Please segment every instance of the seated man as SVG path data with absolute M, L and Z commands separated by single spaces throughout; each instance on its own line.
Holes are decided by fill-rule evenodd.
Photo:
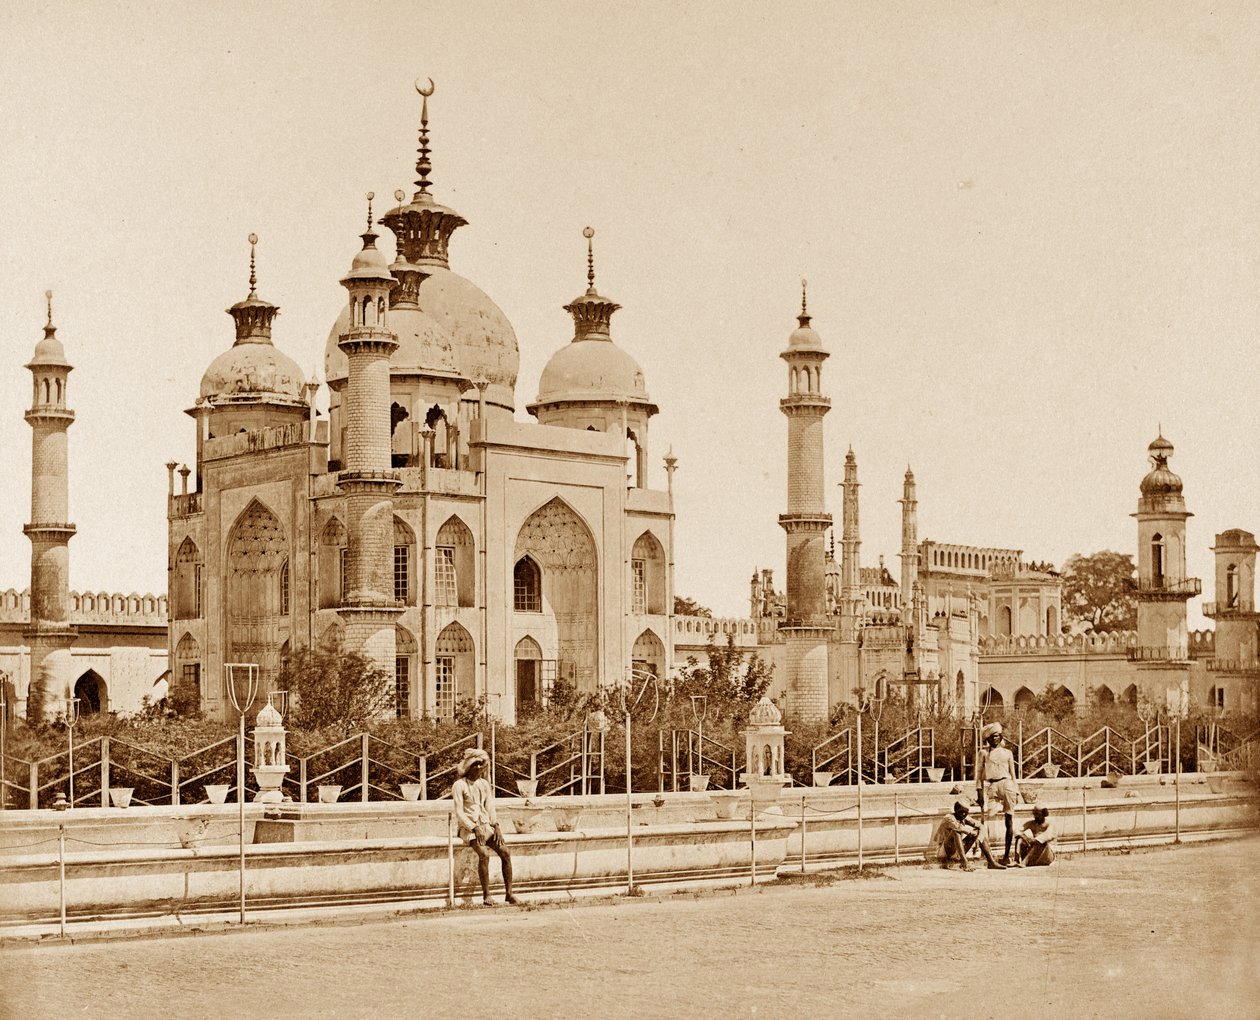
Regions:
M 952 812 L 943 817 L 937 825 L 925 854 L 926 860 L 930 863 L 937 862 L 941 868 L 948 869 L 952 861 L 959 861 L 962 870 L 969 872 L 975 870 L 967 863 L 967 853 L 977 845 L 987 863 L 987 867 L 992 870 L 1005 870 L 1004 865 L 997 862 L 990 851 L 983 827 L 968 818 L 970 807 L 960 800 L 955 802 Z
M 1047 866 L 1054 861 L 1053 839 L 1054 833 L 1048 820 L 1049 810 L 1044 807 L 1038 806 L 1033 808 L 1033 818 L 1027 822 L 1017 838 L 1016 863 L 1019 867 Z

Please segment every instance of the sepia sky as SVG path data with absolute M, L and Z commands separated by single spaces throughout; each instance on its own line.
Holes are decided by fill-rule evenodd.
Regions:
M 921 539 L 1010 547 L 1059 564 L 1073 552 L 1135 551 L 1137 490 L 1158 425 L 1173 443 L 1189 509 L 1190 569 L 1210 588 L 1212 535 L 1232 526 L 1260 531 L 1260 353 L 1260 5 L 1245 3 L 552 3 L 78 4 L 9 4 L 0 9 L 0 246 L 0 470 L 0 588 L 29 583 L 29 375 L 23 368 L 42 332 L 45 288 L 55 290 L 55 320 L 75 370 L 71 377 L 71 586 L 79 590 L 164 591 L 166 460 L 193 460 L 192 406 L 204 368 L 234 339 L 226 308 L 247 293 L 248 233 L 258 232 L 259 293 L 282 308 L 273 339 L 308 372 L 318 364 L 345 293 L 338 283 L 360 243 L 366 191 L 413 190 L 419 75 L 437 81 L 431 108 L 434 195 L 471 221 L 452 240 L 452 268 L 484 288 L 513 322 L 522 348 L 516 412 L 523 420 L 547 357 L 573 336 L 563 305 L 585 289 L 584 225 L 594 226 L 599 291 L 621 303 L 612 338 L 638 360 L 659 413 L 650 426 L 651 485 L 663 488 L 666 449 L 677 454 L 677 590 L 725 614 L 745 614 L 751 569 L 770 566 L 783 585 L 786 437 L 784 348 L 807 276 L 813 321 L 831 354 L 825 369 L 828 506 L 839 527 L 841 462 L 851 443 L 862 479 L 862 562 L 898 565 L 900 480 L 909 462 L 919 481 Z

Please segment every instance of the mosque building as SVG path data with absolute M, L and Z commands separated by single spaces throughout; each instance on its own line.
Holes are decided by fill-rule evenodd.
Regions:
M 596 290 L 592 230 L 587 229 L 587 287 L 568 304 L 574 335 L 546 363 L 528 423 L 515 420 L 518 346 L 512 326 L 490 296 L 451 268 L 450 241 L 467 220 L 432 195 L 427 89 L 422 104 L 417 190 L 380 218 L 396 241 L 393 261 L 380 249 L 372 213 L 342 282 L 348 297 L 326 343 L 327 422 L 313 410 L 317 385 L 271 342 L 276 306 L 258 296 L 253 249 L 248 297 L 228 309 L 235 323 L 235 342 L 209 366 L 190 414 L 197 430 L 194 487 L 170 495 L 171 622 L 168 648 L 175 682 L 197 690 L 205 712 L 224 715 L 224 664 L 257 663 L 267 684 L 292 649 L 333 646 L 364 654 L 395 677 L 397 715 L 451 718 L 458 703 L 483 698 L 499 717 L 513 719 L 545 701 L 557 680 L 586 691 L 621 678 L 630 664 L 666 676 L 673 664 L 669 627 L 673 595 L 673 498 L 648 486 L 649 424 L 655 413 L 640 366 L 611 336 L 616 303 Z

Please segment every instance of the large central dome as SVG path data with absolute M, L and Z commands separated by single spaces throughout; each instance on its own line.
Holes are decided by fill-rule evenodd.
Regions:
M 420 284 L 415 306 L 398 305 L 389 312 L 389 327 L 397 336 L 400 345 L 390 359 L 391 374 L 412 374 L 461 379 L 471 385 L 480 380 L 488 380 L 487 401 L 510 408 L 514 407 L 514 391 L 519 364 L 519 347 L 513 328 L 500 308 L 479 287 L 445 267 L 425 266 L 426 276 Z M 348 368 L 346 357 L 337 346 L 339 335 L 349 327 L 349 309 L 344 307 L 330 333 L 326 347 L 325 365 L 326 379 L 334 384 L 347 378 Z

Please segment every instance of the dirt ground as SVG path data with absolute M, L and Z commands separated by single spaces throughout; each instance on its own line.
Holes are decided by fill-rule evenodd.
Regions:
M 560 1017 L 898 1017 L 1214 1018 L 1260 1017 L 1260 925 L 1256 860 L 1260 838 L 1138 852 L 1063 857 L 1050 869 L 965 874 L 905 866 L 877 877 L 815 885 L 812 879 L 734 891 L 459 911 L 391 920 L 80 944 L 8 947 L 0 950 L 0 1017 L 234 1018 L 459 1016 Z

